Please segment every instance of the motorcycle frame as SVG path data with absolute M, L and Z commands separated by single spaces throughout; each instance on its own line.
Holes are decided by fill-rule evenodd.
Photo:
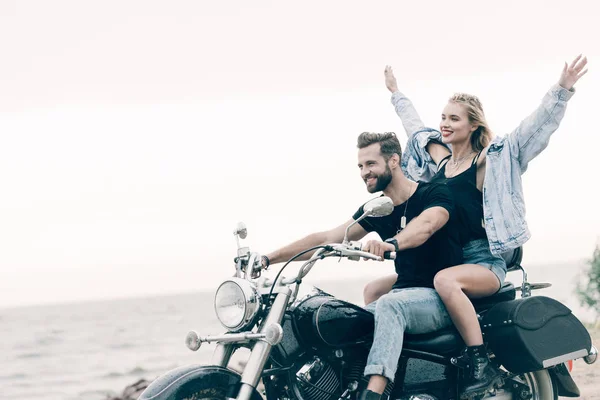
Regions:
M 350 242 L 342 245 L 330 245 L 317 251 L 300 269 L 298 275 L 292 278 L 277 280 L 274 285 L 272 292 L 275 296 L 270 306 L 268 313 L 261 322 L 258 333 L 249 332 L 233 333 L 227 333 L 221 336 L 209 338 L 202 338 L 199 342 L 217 342 L 212 358 L 212 365 L 224 368 L 228 365 L 235 350 L 240 347 L 246 347 L 251 348 L 250 356 L 240 379 L 240 388 L 236 400 L 251 400 L 256 393 L 256 388 L 261 377 L 265 376 L 265 372 L 277 374 L 278 369 L 263 371 L 272 351 L 273 346 L 280 342 L 268 340 L 266 334 L 269 326 L 280 325 L 291 302 L 296 298 L 301 280 L 310 270 L 317 260 L 334 255 L 346 257 L 352 260 L 357 260 L 361 257 L 370 255 L 352 247 Z M 238 241 L 238 256 L 236 260 L 236 277 L 252 281 L 254 269 L 260 271 L 260 256 L 256 253 L 251 253 L 247 247 L 240 247 Z M 558 385 L 559 394 L 565 396 L 572 396 L 580 394 L 565 365 L 561 364 L 547 369 Z M 404 348 L 402 358 L 422 359 L 451 367 L 458 374 L 460 369 L 454 365 L 449 357 L 422 351 Z M 517 268 L 523 272 L 522 297 L 527 297 L 531 294 L 525 270 L 518 263 Z M 292 283 L 296 284 L 294 289 L 290 288 Z M 593 359 L 590 363 L 595 361 L 595 352 Z
M 250 400 L 253 393 L 256 388 L 261 377 L 265 365 L 271 353 L 272 345 L 266 341 L 259 340 L 254 343 L 247 363 L 242 374 L 240 389 L 236 400 Z M 273 292 L 277 293 L 272 305 L 269 313 L 262 323 L 260 333 L 265 333 L 266 328 L 273 324 L 281 324 L 290 298 L 292 294 L 292 290 L 286 286 L 278 285 Z M 235 343 L 218 343 L 213 354 L 212 360 L 212 364 L 226 368 L 236 347 Z

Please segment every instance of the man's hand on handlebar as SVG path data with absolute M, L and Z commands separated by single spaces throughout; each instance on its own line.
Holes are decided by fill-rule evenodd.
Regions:
M 395 252 L 395 245 L 376 240 L 370 240 L 362 247 L 362 251 L 365 251 L 380 257 L 380 261 L 384 261 L 384 252 Z

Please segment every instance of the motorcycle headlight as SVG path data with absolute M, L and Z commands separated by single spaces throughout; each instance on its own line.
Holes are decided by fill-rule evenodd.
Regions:
M 216 292 L 215 299 L 215 312 L 217 317 L 223 326 L 231 331 L 238 331 L 247 327 L 254 319 L 260 310 L 261 298 L 255 286 L 250 282 L 246 280 L 238 278 L 231 278 L 220 285 Z

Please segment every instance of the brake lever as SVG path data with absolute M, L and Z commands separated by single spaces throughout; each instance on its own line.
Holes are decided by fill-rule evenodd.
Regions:
M 355 261 L 359 261 L 361 257 L 372 260 L 379 261 L 381 260 L 381 257 L 373 255 L 373 254 L 359 250 L 349 248 L 343 245 L 339 245 L 337 246 L 333 246 L 334 251 L 338 252 L 342 257 L 346 257 L 350 260 Z
M 352 250 L 355 250 L 362 251 L 362 247 L 363 243 L 359 241 L 350 241 L 348 244 Z M 397 253 L 392 251 L 385 251 L 383 255 L 383 259 L 386 260 L 395 260 L 396 258 Z

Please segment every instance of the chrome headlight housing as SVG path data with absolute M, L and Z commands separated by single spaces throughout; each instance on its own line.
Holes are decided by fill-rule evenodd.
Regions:
M 216 316 L 224 327 L 230 331 L 236 332 L 248 327 L 249 324 L 253 323 L 261 307 L 261 297 L 255 285 L 249 281 L 239 278 L 232 278 L 223 282 L 216 291 L 214 304 Z

